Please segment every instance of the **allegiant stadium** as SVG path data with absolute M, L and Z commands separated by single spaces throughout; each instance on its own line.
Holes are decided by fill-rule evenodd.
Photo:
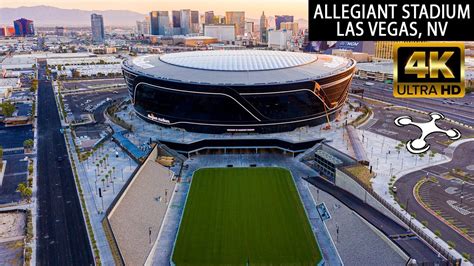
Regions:
M 193 132 L 214 133 L 244 132 L 267 133 L 290 131 L 303 126 L 316 126 L 335 118 L 347 99 L 349 87 L 354 73 L 356 64 L 354 60 L 328 55 L 264 50 L 212 50 L 141 56 L 125 61 L 122 65 L 123 72 L 134 108 L 138 116 L 145 120 L 165 126 L 180 128 Z

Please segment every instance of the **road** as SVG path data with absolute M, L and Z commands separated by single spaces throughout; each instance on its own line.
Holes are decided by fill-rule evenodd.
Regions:
M 467 94 L 464 98 L 455 99 L 455 102 L 448 102 L 441 98 L 419 99 L 413 98 L 411 99 L 395 98 L 393 96 L 392 84 L 387 84 L 370 81 L 375 84 L 371 86 L 366 85 L 364 80 L 354 79 L 352 83 L 352 89 L 360 88 L 364 89 L 364 97 L 380 100 L 397 105 L 408 107 L 428 112 L 441 112 L 448 118 L 461 122 L 468 125 L 474 126 L 474 94 Z
M 416 259 L 418 263 L 426 262 L 427 263 L 432 263 L 440 260 L 434 250 L 417 237 L 410 237 L 398 239 L 395 239 L 394 236 L 406 234 L 411 232 L 407 228 L 403 227 L 388 217 L 379 212 L 358 198 L 346 191 L 318 177 L 310 177 L 307 181 L 316 187 L 330 194 L 368 221 L 374 226 L 388 237 L 392 237 L 392 241 L 394 242 L 412 258 Z
M 37 265 L 93 265 L 93 258 L 84 220 L 77 193 L 64 139 L 60 131 L 61 126 L 52 88 L 51 82 L 44 79 L 45 71 L 45 66 L 40 64 L 38 74 L 39 78 L 38 101 L 38 151 L 37 155 L 38 163 L 38 223 Z M 58 161 L 58 157 L 64 158 Z
M 454 153 L 453 160 L 445 164 L 429 167 L 406 175 L 402 177 L 395 182 L 395 186 L 397 187 L 397 198 L 406 206 L 408 201 L 408 212 L 416 212 L 416 219 L 420 221 L 428 221 L 428 228 L 433 231 L 439 230 L 441 234 L 441 238 L 446 241 L 453 241 L 456 245 L 456 250 L 462 253 L 463 251 L 474 255 L 474 245 L 468 240 L 460 235 L 447 225 L 431 214 L 418 204 L 413 194 L 413 189 L 416 183 L 427 175 L 432 175 L 435 173 L 440 173 L 447 172 L 454 168 L 459 168 L 465 170 L 465 167 L 473 164 L 472 155 L 474 152 L 474 142 L 467 142 L 457 147 Z

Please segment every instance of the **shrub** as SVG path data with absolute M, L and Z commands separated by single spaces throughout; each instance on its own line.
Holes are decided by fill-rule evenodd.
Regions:
M 466 252 L 463 252 L 462 255 L 466 260 L 471 260 L 471 254 Z
M 456 244 L 452 241 L 447 241 L 448 246 L 451 248 L 455 248 L 456 246 Z

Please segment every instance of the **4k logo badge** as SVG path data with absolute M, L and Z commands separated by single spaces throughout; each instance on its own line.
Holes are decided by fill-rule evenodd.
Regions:
M 394 46 L 394 84 L 393 91 L 394 97 L 403 98 L 457 98 L 464 97 L 465 92 L 464 73 L 464 43 L 438 43 L 426 42 L 424 43 L 396 43 Z

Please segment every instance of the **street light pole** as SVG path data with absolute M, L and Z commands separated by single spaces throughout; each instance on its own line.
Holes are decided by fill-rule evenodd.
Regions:
M 151 237 L 152 231 L 152 227 L 149 227 L 148 230 L 149 240 L 149 244 L 151 244 Z

